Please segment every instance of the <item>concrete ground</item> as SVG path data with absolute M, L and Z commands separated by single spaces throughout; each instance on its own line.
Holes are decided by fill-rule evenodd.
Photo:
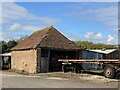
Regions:
M 5 71 L 0 71 L 0 73 L 2 72 L 1 77 L 2 75 L 2 88 L 118 88 L 118 80 L 114 79 L 108 79 L 102 76 L 97 75 L 85 74 L 66 73 L 61 72 L 47 73 L 42 73 L 34 75 L 26 75 L 20 74 L 13 72 Z

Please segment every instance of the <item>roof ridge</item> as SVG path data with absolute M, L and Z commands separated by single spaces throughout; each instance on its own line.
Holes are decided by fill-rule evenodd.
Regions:
M 43 30 L 49 28 L 47 29 L 53 28 L 52 24 L 51 26 L 46 27 L 42 29 L 34 31 L 32 34 L 36 33 Z
M 40 41 L 32 48 L 35 48 L 42 42 L 44 38 L 48 35 L 49 31 L 50 30 L 54 27 L 52 26 L 48 26 L 47 28 L 46 26 L 46 30 L 48 28 L 47 32 L 45 34 L 42 38 L 41 41 Z M 43 31 L 45 29 L 44 27 Z

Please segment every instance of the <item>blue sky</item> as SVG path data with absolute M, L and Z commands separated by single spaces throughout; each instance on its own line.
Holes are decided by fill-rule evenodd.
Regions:
M 92 41 L 96 43 L 103 42 L 103 43 L 112 44 L 117 44 L 118 38 L 117 40 L 118 20 L 118 3 L 116 2 L 100 2 L 75 2 L 77 3 L 71 2 L 55 2 L 57 3 L 51 2 L 16 2 L 12 3 L 8 2 L 10 3 L 2 3 L 2 23 L 1 21 L 2 28 L 2 35 L 4 40 L 16 39 L 22 37 L 20 36 L 28 35 L 32 34 L 34 31 L 39 30 L 48 26 L 53 25 L 56 29 L 62 33 L 71 40 L 85 40 Z

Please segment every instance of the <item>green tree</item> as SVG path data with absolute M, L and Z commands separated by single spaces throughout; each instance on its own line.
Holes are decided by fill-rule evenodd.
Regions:
M 7 47 L 7 51 L 9 52 L 12 48 L 18 44 L 18 42 L 14 40 L 10 40 L 9 42 L 8 40 Z
M 96 44 L 92 42 L 86 41 L 73 41 L 76 45 L 84 49 L 104 49 L 102 48 L 111 49 L 117 49 L 117 47 L 113 45 L 110 45 L 102 43 L 98 43 Z
M 28 37 L 26 36 L 21 36 L 20 39 L 14 40 L 9 40 L 8 42 L 4 41 L 0 41 L 0 50 L 1 52 L 0 53 L 11 52 L 9 51 L 19 43 L 25 39 L 26 38 Z
M 7 43 L 4 41 L 0 41 L 0 50 L 1 52 L 0 53 L 3 53 L 7 52 Z

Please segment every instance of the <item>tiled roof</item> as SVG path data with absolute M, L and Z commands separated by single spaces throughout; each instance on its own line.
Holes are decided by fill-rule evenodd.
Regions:
M 25 49 L 40 48 L 46 48 L 61 49 L 65 49 L 72 50 L 79 49 L 81 48 L 77 46 L 63 35 L 52 26 L 50 26 L 48 27 L 43 29 L 35 32 L 31 35 L 16 46 L 13 48 L 11 49 L 14 50 L 20 50 Z

